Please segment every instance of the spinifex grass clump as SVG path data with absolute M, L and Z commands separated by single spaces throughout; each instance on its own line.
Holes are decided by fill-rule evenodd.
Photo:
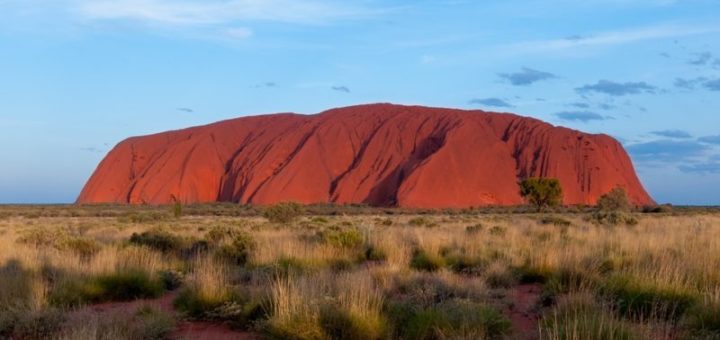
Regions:
M 686 288 L 669 284 L 660 285 L 640 278 L 625 274 L 616 274 L 607 279 L 600 287 L 600 293 L 612 301 L 621 314 L 636 319 L 658 318 L 668 320 L 678 320 L 691 307 L 696 303 L 698 298 L 696 294 Z
M 619 318 L 612 308 L 597 303 L 592 295 L 588 293 L 576 293 L 561 299 L 556 307 L 547 312 L 540 324 L 542 339 L 557 340 L 604 340 L 608 339 L 627 340 L 642 339 L 641 335 L 630 323 Z
M 280 277 L 273 282 L 271 297 L 271 313 L 263 327 L 271 337 L 282 339 L 379 339 L 384 338 L 386 322 L 382 312 L 382 296 L 365 273 L 355 274 L 337 274 L 322 273 L 307 277 Z
M 483 304 L 461 299 L 453 299 L 430 306 L 425 307 L 407 303 L 393 304 L 388 311 L 393 323 L 395 336 L 404 339 L 499 339 L 510 332 L 510 322 L 497 310 Z
M 411 258 L 410 267 L 416 270 L 427 271 L 437 271 L 445 265 L 445 261 L 442 257 L 438 255 L 422 249 L 417 249 L 413 251 L 412 260 Z

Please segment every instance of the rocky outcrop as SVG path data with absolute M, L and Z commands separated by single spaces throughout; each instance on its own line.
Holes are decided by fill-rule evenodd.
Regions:
M 620 144 L 608 135 L 593 135 L 551 125 L 535 119 L 510 114 L 385 104 L 374 104 L 335 109 L 314 115 L 282 114 L 245 117 L 192 128 L 127 139 L 116 146 L 100 164 L 80 194 L 78 203 L 98 203 L 102 202 L 164 204 L 177 199 L 185 203 L 225 201 L 263 205 L 284 201 L 307 203 L 363 203 L 372 205 L 431 208 L 522 204 L 516 182 L 525 177 L 553 177 L 559 179 L 563 187 L 565 204 L 594 204 L 600 196 L 617 186 L 624 187 L 635 204 L 651 204 L 652 200 L 639 182 L 630 159 Z

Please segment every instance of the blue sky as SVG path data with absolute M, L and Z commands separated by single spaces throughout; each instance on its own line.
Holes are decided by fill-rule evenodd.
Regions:
M 99 161 L 116 143 L 129 136 L 140 135 L 246 115 L 277 112 L 315 113 L 333 107 L 372 102 L 388 102 L 513 112 L 589 132 L 602 132 L 615 136 L 626 146 L 647 189 L 658 201 L 679 204 L 720 204 L 720 17 L 719 0 L 505 0 L 501 1 L 441 0 L 429 1 L 325 0 L 0 0 L 0 203 L 48 203 L 73 201 Z

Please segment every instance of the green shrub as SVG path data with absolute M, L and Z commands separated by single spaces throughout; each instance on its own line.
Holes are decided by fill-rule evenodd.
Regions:
M 229 261 L 230 262 L 239 265 L 245 265 L 248 261 L 252 252 L 256 248 L 256 243 L 248 233 L 237 233 L 234 237 L 231 243 L 221 246 L 218 250 L 218 256 Z
M 180 237 L 169 232 L 161 230 L 153 230 L 139 234 L 135 233 L 131 234 L 130 243 L 147 247 L 164 252 L 180 251 L 183 247 L 185 241 Z
M 603 211 L 596 211 L 592 216 L 592 220 L 600 224 L 608 225 L 612 226 L 624 224 L 624 225 L 633 226 L 639 223 L 638 219 L 630 213 L 618 211 L 613 211 L 609 212 Z
M 315 270 L 316 266 L 311 263 L 295 257 L 282 257 L 275 262 L 272 267 L 274 273 L 282 276 L 286 276 L 290 274 L 302 274 L 311 272 Z
M 160 280 L 163 285 L 164 289 L 172 291 L 182 286 L 183 280 L 183 275 L 181 272 L 169 270 L 159 271 L 158 275 Z
M 326 230 L 321 233 L 321 237 L 324 242 L 335 247 L 342 248 L 356 248 L 363 244 L 364 240 L 363 236 L 359 230 L 352 228 L 354 229 L 342 230 Z
M 103 295 L 99 297 L 103 300 L 120 301 L 132 300 L 142 298 L 152 298 L 160 296 L 163 291 L 163 284 L 157 279 L 153 279 L 147 272 L 141 271 L 128 270 L 112 274 L 98 276 L 95 280 L 99 286 L 103 288 Z
M 444 266 L 444 262 L 443 258 L 437 255 L 431 254 L 421 249 L 416 249 L 413 253 L 410 263 L 410 267 L 417 270 L 426 271 L 430 271 L 430 272 L 438 270 Z
M 641 319 L 654 318 L 659 318 L 667 320 L 676 320 L 682 316 L 686 310 L 693 306 L 697 301 L 696 295 L 688 292 L 681 288 L 669 287 L 660 287 L 651 283 L 626 275 L 620 274 L 615 274 L 607 279 L 600 287 L 600 292 L 614 303 L 620 313 L 628 317 Z
M 601 211 L 610 212 L 629 212 L 632 207 L 628 196 L 624 188 L 620 187 L 616 187 L 609 192 L 601 196 L 598 200 L 597 205 L 597 209 Z
M 549 277 L 553 276 L 553 272 L 550 268 L 532 265 L 528 263 L 524 264 L 524 265 L 514 268 L 516 275 L 521 283 L 545 283 Z
M 279 223 L 288 224 L 294 221 L 300 216 L 304 214 L 304 210 L 302 206 L 296 203 L 289 202 L 287 203 L 281 203 L 265 208 L 263 215 L 266 218 L 271 222 L 275 223 Z
M 381 249 L 372 245 L 367 245 L 363 254 L 364 260 L 369 261 L 377 262 L 382 261 L 386 261 L 387 257 L 386 253 Z
M 230 240 L 243 233 L 240 229 L 227 226 L 217 226 L 212 228 L 205 234 L 204 239 L 206 240 L 211 244 L 216 245 L 221 243 L 226 240 Z
M 136 270 L 128 270 L 121 272 L 96 276 L 97 277 L 69 279 L 62 282 L 51 291 L 49 298 L 50 304 L 58 306 L 73 306 L 90 303 L 96 303 L 110 301 L 125 301 L 143 298 L 154 298 L 160 296 L 164 290 L 163 282 L 158 279 L 152 278 L 147 272 Z

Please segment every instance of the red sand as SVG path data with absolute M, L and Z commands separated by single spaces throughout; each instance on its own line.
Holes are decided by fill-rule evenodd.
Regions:
M 635 204 L 654 203 L 640 184 L 628 155 L 617 141 L 606 135 L 593 135 L 551 125 L 535 119 L 508 114 L 383 104 L 372 104 L 330 110 L 316 115 L 279 114 L 240 118 L 187 129 L 128 139 L 116 146 L 101 163 L 80 194 L 78 203 L 99 203 L 103 202 L 163 204 L 172 202 L 174 196 L 184 203 L 225 201 L 258 204 L 270 204 L 283 201 L 306 203 L 363 203 L 372 205 L 424 208 L 460 207 L 522 204 L 517 185 L 518 179 L 535 176 L 559 178 L 563 187 L 565 204 L 594 204 L 600 196 L 617 186 L 624 187 Z
M 534 340 L 539 338 L 538 326 L 539 314 L 536 309 L 538 300 L 542 291 L 542 286 L 539 284 L 522 284 L 511 289 L 509 297 L 512 302 L 512 307 L 506 313 L 510 320 L 512 325 L 512 329 L 514 333 L 514 339 Z

